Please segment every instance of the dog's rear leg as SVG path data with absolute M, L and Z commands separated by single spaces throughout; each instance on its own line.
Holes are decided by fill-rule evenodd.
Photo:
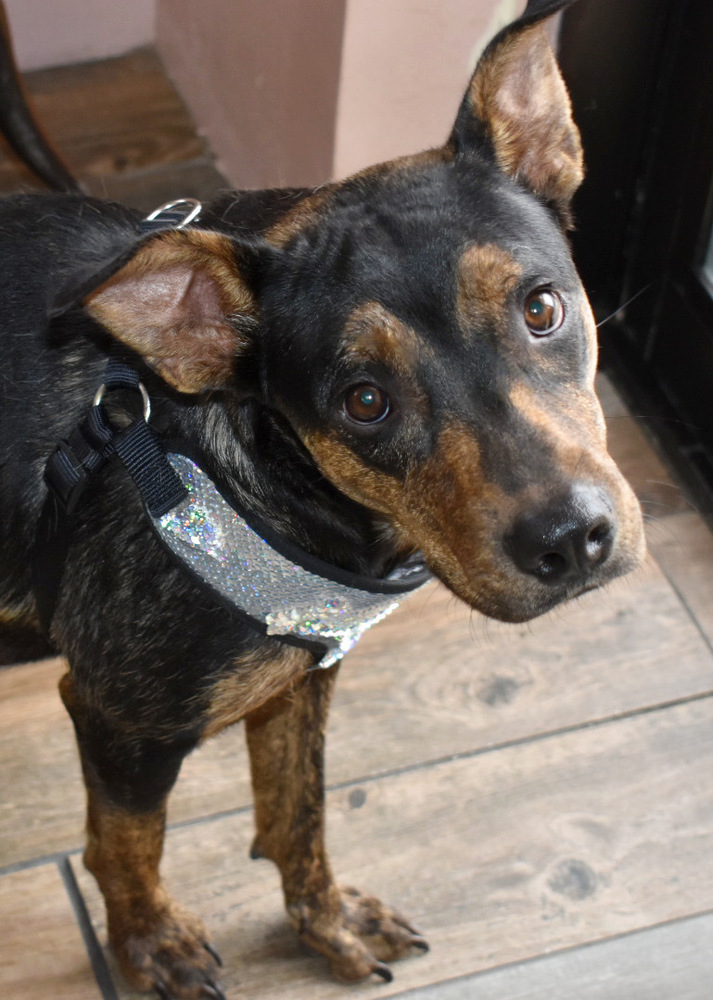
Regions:
M 344 981 L 358 981 L 374 973 L 389 981 L 392 975 L 384 962 L 406 956 L 414 947 L 425 951 L 428 945 L 402 917 L 376 899 L 335 885 L 326 852 L 324 833 L 324 779 L 323 756 L 326 721 L 336 669 L 311 671 L 292 689 L 275 698 L 245 718 L 258 829 L 252 855 L 272 859 L 280 869 L 288 914 L 301 939 L 329 958 L 335 975 Z
M 136 989 L 155 990 L 167 1000 L 194 1000 L 224 997 L 217 982 L 218 955 L 210 948 L 201 922 L 174 902 L 161 883 L 159 869 L 164 837 L 166 800 L 189 746 L 130 738 L 106 727 L 83 705 L 76 692 L 70 673 L 60 681 L 61 695 L 75 725 L 88 795 L 86 867 L 96 878 L 105 900 L 109 938 L 127 981 Z

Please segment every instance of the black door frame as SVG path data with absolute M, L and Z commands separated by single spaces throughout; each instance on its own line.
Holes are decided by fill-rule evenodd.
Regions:
M 710 0 L 581 0 L 563 17 L 560 58 L 583 136 L 589 175 L 574 204 L 579 226 L 573 237 L 575 256 L 599 320 L 616 313 L 601 329 L 603 363 L 636 410 L 650 416 L 650 426 L 693 493 L 696 503 L 713 517 L 713 299 L 700 274 L 706 245 L 701 236 L 710 232 L 713 218 L 713 4 Z

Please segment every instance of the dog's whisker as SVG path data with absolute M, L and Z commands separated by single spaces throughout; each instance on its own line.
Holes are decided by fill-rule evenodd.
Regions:
M 607 323 L 621 314 L 635 301 L 652 287 L 652 283 L 649 283 L 644 286 L 621 305 L 612 313 L 604 319 L 597 323 L 597 328 L 599 329 Z

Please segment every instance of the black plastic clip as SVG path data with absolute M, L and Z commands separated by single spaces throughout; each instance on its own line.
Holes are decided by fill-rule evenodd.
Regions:
M 67 441 L 63 440 L 58 444 L 48 460 L 45 471 L 45 481 L 54 494 L 66 514 L 72 513 L 89 479 L 89 475 Z
M 68 438 L 60 441 L 48 459 L 45 469 L 45 481 L 55 496 L 64 512 L 69 515 L 73 512 L 92 474 L 103 465 L 113 452 L 112 444 L 113 430 L 99 407 L 93 407 L 84 419 Z

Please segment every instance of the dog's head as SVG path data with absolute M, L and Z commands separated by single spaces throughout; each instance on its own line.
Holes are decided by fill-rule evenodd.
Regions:
M 532 0 L 524 16 L 492 40 L 476 68 L 450 137 L 443 148 L 384 164 L 314 192 L 264 197 L 270 207 L 257 227 L 242 216 L 238 197 L 229 215 L 239 228 L 232 234 L 191 230 L 158 235 L 88 300 L 89 311 L 182 393 L 220 388 L 255 394 L 286 419 L 321 471 L 343 493 L 389 520 L 404 549 L 418 547 L 447 586 L 473 607 L 497 619 L 524 620 L 635 567 L 644 549 L 642 523 L 637 500 L 607 453 L 603 417 L 593 389 L 597 331 L 566 241 L 571 199 L 583 176 L 581 146 L 563 83 L 540 21 L 568 0 Z

